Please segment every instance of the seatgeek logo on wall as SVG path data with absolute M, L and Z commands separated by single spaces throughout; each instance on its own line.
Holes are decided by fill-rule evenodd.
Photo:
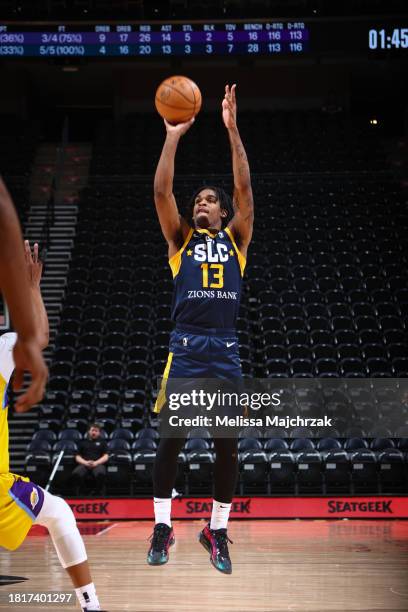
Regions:
M 330 518 L 334 519 L 345 518 L 408 518 L 408 497 L 373 496 L 359 497 L 307 497 L 303 498 L 285 497 L 255 497 L 236 497 L 233 501 L 231 512 L 231 518 L 257 518 L 261 519 L 286 518 Z M 96 500 L 82 499 L 75 499 L 67 500 L 76 518 L 80 520 L 104 519 L 115 520 L 153 520 L 153 504 L 151 498 L 113 498 Z M 206 498 L 178 497 L 173 500 L 172 509 L 172 515 L 174 519 L 208 518 L 211 514 L 212 506 L 212 498 Z
M 108 500 L 103 502 L 79 503 L 69 503 L 70 506 L 75 515 L 76 516 L 80 517 L 85 514 L 98 515 L 98 516 L 103 515 L 108 516 L 110 515 L 109 508 L 109 504 Z
M 349 514 L 354 512 L 365 513 L 369 514 L 374 512 L 376 513 L 393 514 L 392 506 L 393 500 L 389 499 L 390 500 L 374 501 L 376 500 L 366 501 L 358 501 L 358 502 L 350 500 L 328 500 L 328 513 L 344 514 L 345 513 Z

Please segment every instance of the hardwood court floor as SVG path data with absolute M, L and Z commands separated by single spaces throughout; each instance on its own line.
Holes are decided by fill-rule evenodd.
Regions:
M 149 567 L 145 560 L 152 524 L 146 521 L 114 523 L 96 535 L 84 535 L 101 603 L 108 611 L 155 612 L 303 612 L 408 611 L 408 521 L 301 521 L 285 520 L 263 521 L 231 521 L 229 534 L 234 541 L 230 546 L 234 572 L 230 577 L 219 573 L 209 565 L 208 555 L 197 541 L 197 533 L 204 523 L 197 521 L 174 521 L 176 544 L 171 550 L 170 563 L 161 567 Z M 38 607 L 20 607 L 8 605 L 6 596 L 11 592 L 52 591 L 70 591 L 70 583 L 60 566 L 48 536 L 28 537 L 18 552 L 0 552 L 0 575 L 28 577 L 29 581 L 0 587 L 0 610 L 74 610 L 76 606 Z

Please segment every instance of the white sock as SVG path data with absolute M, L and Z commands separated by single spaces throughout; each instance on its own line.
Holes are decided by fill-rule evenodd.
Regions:
M 100 611 L 100 606 L 98 598 L 96 594 L 94 583 L 92 583 L 75 589 L 76 594 L 80 604 L 82 608 L 85 608 L 90 611 Z
M 160 523 L 164 523 L 170 527 L 171 527 L 171 506 L 172 498 L 158 498 L 154 497 L 154 506 L 155 522 L 156 524 Z
M 216 530 L 218 529 L 225 528 L 226 530 L 230 511 L 232 504 L 223 503 L 213 500 L 212 512 L 210 524 L 210 529 Z

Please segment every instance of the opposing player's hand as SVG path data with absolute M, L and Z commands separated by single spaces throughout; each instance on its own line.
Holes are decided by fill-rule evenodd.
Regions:
M 40 401 L 43 397 L 46 383 L 48 376 L 48 370 L 43 357 L 39 343 L 35 340 L 23 340 L 18 338 L 13 350 L 13 355 L 15 364 L 15 368 L 13 384 L 13 390 L 18 391 L 22 388 L 24 375 L 24 371 L 28 371 L 31 376 L 31 382 L 29 387 L 23 395 L 19 396 L 16 402 L 15 407 L 16 412 L 25 412 Z
M 186 122 L 175 125 L 170 124 L 165 118 L 164 121 L 167 134 L 173 134 L 179 136 L 180 136 L 184 135 L 193 124 L 195 120 L 194 116 L 193 118 Z
M 39 257 L 39 250 L 38 243 L 34 244 L 33 251 L 31 248 L 29 241 L 25 239 L 24 243 L 25 257 L 30 283 L 33 287 L 39 287 L 41 279 L 42 274 L 43 264 Z
M 236 84 L 233 84 L 231 88 L 228 84 L 225 87 L 225 93 L 224 98 L 222 102 L 222 115 L 224 123 L 227 129 L 232 129 L 236 128 L 237 124 L 237 111 L 236 96 L 235 92 L 236 88 Z

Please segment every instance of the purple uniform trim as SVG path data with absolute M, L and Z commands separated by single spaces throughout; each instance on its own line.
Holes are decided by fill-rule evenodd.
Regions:
M 10 489 L 9 494 L 19 507 L 23 509 L 30 517 L 34 521 L 35 521 L 43 505 L 44 499 L 44 492 L 39 486 L 31 482 L 26 482 L 22 480 L 16 480 Z

